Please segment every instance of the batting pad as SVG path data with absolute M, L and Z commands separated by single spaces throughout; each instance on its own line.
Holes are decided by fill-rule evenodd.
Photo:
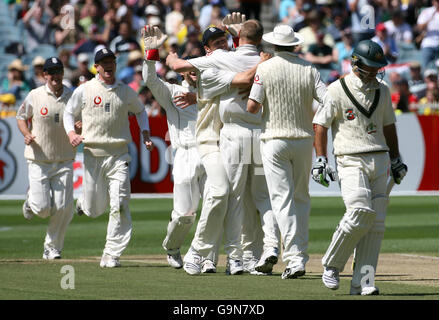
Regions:
M 180 248 L 186 236 L 190 230 L 195 220 L 196 213 L 194 212 L 189 213 L 183 216 L 178 216 L 178 212 L 177 214 L 174 210 L 172 213 L 172 219 L 169 223 L 167 229 L 167 234 L 164 240 L 162 245 L 165 250 L 176 250 Z
M 382 241 L 385 230 L 385 221 L 388 199 L 385 195 L 372 200 L 372 204 L 373 208 L 376 212 L 376 217 L 370 230 L 359 242 L 355 250 L 354 257 L 354 263 L 352 285 L 358 287 L 361 285 L 361 278 L 366 275 L 361 273 L 362 267 L 367 265 L 373 267 L 374 275 L 376 274 L 378 259 Z
M 335 267 L 341 272 L 342 272 L 347 261 L 357 245 L 359 241 L 369 230 L 373 224 L 376 214 L 374 212 L 361 208 L 357 208 L 349 212 L 346 212 L 339 224 L 334 234 L 330 245 L 322 259 L 323 266 L 328 267 Z

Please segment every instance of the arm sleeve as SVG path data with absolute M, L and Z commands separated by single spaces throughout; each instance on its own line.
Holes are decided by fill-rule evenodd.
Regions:
M 261 104 L 262 104 L 265 98 L 265 93 L 263 84 L 263 80 L 261 75 L 257 70 L 255 75 L 253 84 L 250 92 L 249 99 L 251 99 Z
M 126 86 L 128 110 L 128 111 L 133 113 L 136 114 L 140 113 L 145 110 L 144 106 L 140 100 L 139 99 L 136 92 L 130 87 L 127 84 Z
M 421 12 L 417 20 L 417 24 L 425 24 L 428 20 L 430 18 L 426 13 L 426 11 L 422 11 L 424 12 Z
M 396 119 L 395 114 L 393 109 L 391 100 L 390 93 L 389 89 L 386 86 L 386 99 L 384 99 L 385 103 L 384 107 L 383 126 L 386 126 L 392 124 L 396 122 Z
M 229 90 L 231 85 L 232 81 L 236 74 L 235 72 L 228 71 L 216 69 L 208 69 L 200 73 L 199 76 L 201 80 L 201 86 L 200 90 L 203 99 L 210 99 L 223 93 Z
M 149 89 L 153 95 L 156 101 L 166 110 L 172 105 L 173 105 L 172 101 L 173 93 L 172 87 L 170 84 L 166 83 L 161 79 L 157 75 L 155 67 L 155 61 L 147 61 L 145 60 L 143 64 L 143 69 L 142 73 L 143 79 L 146 85 Z
M 30 119 L 33 115 L 32 97 L 31 96 L 29 93 L 19 108 L 17 112 L 16 119 L 21 120 L 26 120 Z
M 320 105 L 323 101 L 323 98 L 325 95 L 327 88 L 325 84 L 321 79 L 321 76 L 319 72 L 316 68 L 313 67 L 313 71 L 315 80 L 315 82 L 314 99 L 320 103 Z
M 217 62 L 214 56 L 210 55 L 209 56 L 205 56 L 197 58 L 187 60 L 187 61 L 200 71 L 203 71 L 207 69 L 213 68 L 217 68 L 218 63 Z
M 150 131 L 149 120 L 146 112 L 145 109 L 141 112 L 136 114 L 136 116 L 137 122 L 141 131 Z
M 314 116 L 313 121 L 314 124 L 318 124 L 324 127 L 329 128 L 330 128 L 331 125 L 333 121 L 336 116 L 337 110 L 337 108 L 332 98 L 331 97 L 329 92 L 328 92 L 324 95 L 323 100 L 323 104 L 320 105 L 316 112 Z
M 64 127 L 67 134 L 71 131 L 75 131 L 74 127 L 74 123 L 75 117 L 79 116 L 81 112 L 83 104 L 83 97 L 84 85 L 81 85 L 75 90 L 70 98 L 67 103 L 63 116 Z

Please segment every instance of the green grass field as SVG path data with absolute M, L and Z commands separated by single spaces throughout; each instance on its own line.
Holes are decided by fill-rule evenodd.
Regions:
M 62 260 L 48 262 L 41 259 L 43 242 L 47 221 L 36 217 L 30 221 L 25 220 L 21 213 L 22 201 L 0 201 L 0 299 L 102 299 L 201 300 L 219 299 L 294 300 L 301 299 L 314 300 L 337 299 L 430 299 L 439 300 L 439 278 L 437 270 L 439 253 L 439 196 L 421 197 L 392 197 L 387 217 L 387 227 L 382 247 L 382 254 L 389 254 L 431 257 L 436 263 L 429 274 L 429 265 L 425 265 L 425 274 L 420 281 L 400 281 L 409 275 L 401 271 L 396 264 L 388 276 L 377 274 L 376 283 L 382 294 L 374 297 L 357 297 L 349 296 L 350 269 L 342 274 L 340 290 L 334 291 L 327 290 L 321 282 L 321 266 L 308 270 L 304 278 L 293 280 L 281 280 L 280 275 L 284 266 L 279 263 L 272 276 L 259 277 L 246 274 L 239 276 L 225 276 L 225 265 L 220 263 L 218 273 L 193 277 L 187 275 L 182 269 L 176 270 L 167 266 L 161 244 L 164 238 L 172 204 L 172 199 L 131 199 L 131 210 L 133 221 L 133 234 L 130 244 L 121 259 L 123 267 L 115 269 L 100 269 L 99 262 L 105 240 L 108 215 L 93 219 L 83 216 L 74 216 L 67 232 Z M 344 210 L 343 202 L 339 197 L 333 198 L 314 197 L 312 201 L 310 228 L 309 252 L 316 262 L 321 258 L 329 243 L 333 232 Z M 60 285 L 63 276 L 60 272 L 63 265 L 72 265 L 75 271 L 75 290 L 63 290 Z M 187 251 L 195 228 L 193 228 L 182 249 L 182 254 Z

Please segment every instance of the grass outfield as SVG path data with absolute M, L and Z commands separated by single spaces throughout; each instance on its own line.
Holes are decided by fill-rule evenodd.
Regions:
M 395 261 L 383 275 L 378 268 L 376 283 L 383 295 L 372 297 L 349 297 L 350 270 L 348 266 L 342 275 L 340 290 L 331 291 L 322 286 L 320 259 L 329 244 L 333 232 L 344 210 L 341 198 L 313 198 L 310 222 L 310 233 L 309 252 L 312 258 L 305 277 L 295 280 L 281 280 L 280 275 L 284 266 L 281 262 L 277 265 L 272 276 L 260 277 L 247 275 L 237 276 L 226 276 L 223 256 L 216 274 L 193 277 L 186 275 L 184 271 L 167 267 L 161 243 L 164 238 L 172 204 L 172 199 L 131 199 L 131 210 L 133 221 L 133 234 L 130 244 L 121 259 L 124 268 L 112 269 L 101 269 L 98 264 L 104 246 L 108 214 L 95 219 L 74 216 L 67 232 L 62 260 L 51 262 L 41 260 L 43 242 L 47 221 L 38 218 L 28 221 L 23 218 L 21 212 L 22 201 L 0 201 L 0 299 L 122 299 L 175 300 L 246 299 L 281 300 L 312 299 L 439 299 L 439 276 L 436 268 L 439 263 L 439 197 L 393 197 L 388 211 L 385 236 L 381 252 L 385 254 L 397 254 L 402 261 L 400 270 Z M 414 281 L 404 269 L 404 257 L 420 257 L 430 259 L 434 265 L 425 264 L 422 278 Z M 75 290 L 64 290 L 59 286 L 63 276 L 60 272 L 62 266 L 67 264 L 73 266 L 75 271 Z M 183 253 L 187 252 L 195 227 L 181 249 Z

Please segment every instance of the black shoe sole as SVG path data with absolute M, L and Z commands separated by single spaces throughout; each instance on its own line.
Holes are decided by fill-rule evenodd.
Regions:
M 266 258 L 265 263 L 261 266 L 259 266 L 255 267 L 255 270 L 259 272 L 266 273 L 271 273 L 273 269 L 273 267 L 278 261 L 278 257 L 274 256 L 269 256 L 271 257 Z

